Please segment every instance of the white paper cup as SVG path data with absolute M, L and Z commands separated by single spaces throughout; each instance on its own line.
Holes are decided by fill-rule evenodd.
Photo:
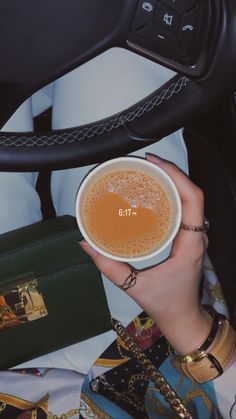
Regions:
M 174 239 L 180 227 L 182 216 L 182 209 L 179 194 L 174 183 L 168 175 L 160 168 L 154 164 L 144 159 L 130 156 L 132 157 L 123 157 L 110 160 L 97 166 L 89 172 L 82 182 L 78 191 L 76 199 L 76 217 L 79 228 L 86 241 L 101 254 L 115 260 L 131 263 L 136 262 L 145 261 L 155 256 L 163 251 Z M 133 169 L 148 175 L 156 179 L 166 193 L 170 202 L 171 214 L 170 226 L 166 235 L 154 249 L 148 253 L 134 257 L 125 257 L 113 254 L 101 247 L 96 243 L 93 240 L 88 230 L 86 229 L 83 218 L 83 204 L 86 193 L 89 187 L 101 177 L 111 172 L 122 169 Z

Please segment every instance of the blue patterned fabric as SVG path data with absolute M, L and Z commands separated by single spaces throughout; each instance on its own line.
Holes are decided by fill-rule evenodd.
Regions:
M 184 402 L 187 408 L 194 418 L 204 419 L 219 418 L 221 417 L 218 407 L 213 382 L 201 385 L 194 383 L 185 376 L 180 374 L 173 366 L 169 357 L 160 367 L 160 372 L 166 377 L 169 383 L 179 396 Z M 173 413 L 170 409 L 168 404 L 156 389 L 154 383 L 150 381 L 146 394 L 145 403 L 147 412 L 150 419 L 173 417 Z

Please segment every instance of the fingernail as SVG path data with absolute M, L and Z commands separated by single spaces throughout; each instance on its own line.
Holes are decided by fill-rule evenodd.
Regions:
M 146 159 L 159 165 L 163 163 L 163 160 L 159 157 L 151 153 L 145 153 Z
M 98 254 L 98 252 L 88 244 L 85 240 L 81 240 L 79 243 L 80 245 L 87 254 L 93 258 L 97 256 Z

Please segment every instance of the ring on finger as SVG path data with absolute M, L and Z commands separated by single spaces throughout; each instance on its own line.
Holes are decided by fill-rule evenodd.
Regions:
M 197 232 L 201 232 L 206 233 L 210 226 L 209 220 L 205 217 L 204 222 L 201 226 L 195 226 L 189 225 L 182 223 L 181 222 L 180 228 L 186 231 Z
M 135 286 L 136 285 L 138 272 L 137 271 L 133 266 L 129 265 L 128 265 L 130 269 L 131 272 L 130 273 L 127 277 L 122 285 L 118 285 L 122 290 L 126 291 L 131 288 Z

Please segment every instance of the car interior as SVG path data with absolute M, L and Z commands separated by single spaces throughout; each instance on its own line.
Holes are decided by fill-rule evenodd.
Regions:
M 188 152 L 190 178 L 203 189 L 205 196 L 205 211 L 210 223 L 208 252 L 221 284 L 232 322 L 236 326 L 236 273 L 235 250 L 236 219 L 235 215 L 236 197 L 236 75 L 236 57 L 235 53 L 236 31 L 236 5 L 234 0 L 79 0 L 54 0 L 31 2 L 27 0 L 2 0 L 0 7 L 0 50 L 3 63 L 0 68 L 0 123 L 2 127 L 21 104 L 40 89 L 111 48 L 122 48 L 153 61 L 173 71 L 176 75 L 157 90 L 134 105 L 102 120 L 63 130 L 51 130 L 52 107 L 34 117 L 34 132 L 0 132 L 0 172 L 40 171 L 37 185 L 44 219 L 54 218 L 55 214 L 50 189 L 50 179 L 52 171 L 90 165 L 131 153 L 153 143 L 182 128 Z

